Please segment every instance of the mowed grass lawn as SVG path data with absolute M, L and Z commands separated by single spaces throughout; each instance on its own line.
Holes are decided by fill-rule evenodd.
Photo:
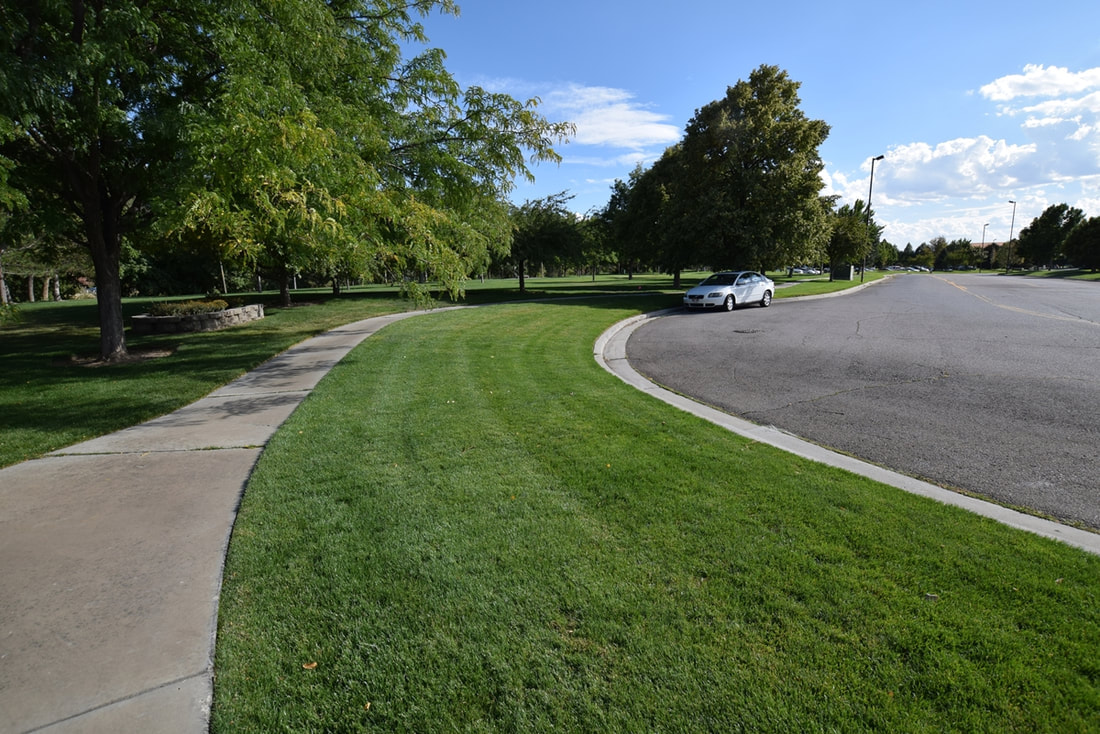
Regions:
M 296 343 L 325 330 L 366 317 L 412 309 L 415 305 L 399 296 L 395 288 L 369 287 L 332 298 L 326 289 L 295 291 L 293 308 L 272 307 L 273 294 L 237 294 L 233 297 L 248 303 L 267 302 L 266 318 L 248 325 L 212 333 L 140 336 L 128 334 L 128 345 L 134 354 L 153 352 L 170 356 L 100 367 L 87 362 L 99 352 L 97 306 L 93 300 L 20 304 L 14 322 L 0 321 L 0 468 L 168 413 L 199 398 Z M 519 294 L 517 279 L 469 282 L 466 303 L 480 303 L 527 298 L 569 298 L 587 294 L 636 294 L 640 291 L 674 291 L 671 276 L 649 274 L 632 277 L 612 275 L 528 279 L 529 293 Z M 804 282 L 781 289 L 777 296 L 802 295 L 851 286 L 839 283 Z M 153 298 L 123 300 L 126 319 L 147 309 Z M 707 273 L 686 273 L 681 291 L 701 280 Z M 678 303 L 677 296 L 671 295 L 666 304 Z
M 270 442 L 251 479 L 233 532 L 220 607 L 213 720 L 215 732 L 502 731 L 631 732 L 838 731 L 1088 732 L 1100 730 L 1100 558 L 746 440 L 639 393 L 596 366 L 591 351 L 600 332 L 622 318 L 668 304 L 668 299 L 639 297 L 535 304 L 511 304 L 433 314 L 395 323 L 364 342 L 334 369 Z

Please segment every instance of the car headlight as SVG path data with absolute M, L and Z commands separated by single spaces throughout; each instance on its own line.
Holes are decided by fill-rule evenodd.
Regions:
M 720 297 L 724 296 L 722 291 L 716 291 L 708 294 L 709 299 L 710 298 Z

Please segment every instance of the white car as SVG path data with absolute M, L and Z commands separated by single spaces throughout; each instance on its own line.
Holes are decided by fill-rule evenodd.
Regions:
M 770 305 L 774 292 L 774 282 L 765 276 L 753 271 L 716 272 L 685 293 L 683 303 L 690 309 L 700 309 L 721 308 L 730 312 L 736 305 L 757 304 L 764 308 Z

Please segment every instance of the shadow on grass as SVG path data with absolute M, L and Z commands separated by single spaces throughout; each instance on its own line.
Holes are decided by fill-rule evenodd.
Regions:
M 331 328 L 373 316 L 415 309 L 413 302 L 399 297 L 395 288 L 372 287 L 364 290 L 349 290 L 335 297 L 326 289 L 295 291 L 291 308 L 279 307 L 277 293 L 233 295 L 247 303 L 264 303 L 267 316 L 263 320 L 215 332 L 169 335 L 127 336 L 127 345 L 132 354 L 154 350 L 165 356 L 96 366 L 87 363 L 99 353 L 98 309 L 94 300 L 28 304 L 20 308 L 20 320 L 0 328 L 0 467 L 166 414 L 199 398 L 255 368 L 291 346 Z M 479 284 L 456 303 L 437 294 L 436 307 L 539 300 L 571 307 L 650 311 L 680 304 L 680 292 L 660 293 L 662 287 L 671 287 L 672 279 L 650 276 L 633 279 L 605 278 L 595 284 L 580 278 L 538 279 L 538 287 L 519 294 L 518 282 L 502 281 Z M 166 299 L 126 299 L 122 305 L 126 320 L 147 310 L 149 302 Z
M 357 293 L 336 298 L 323 294 L 309 294 L 310 301 L 290 308 L 267 307 L 267 319 L 220 331 L 174 335 L 126 336 L 131 355 L 152 350 L 167 356 L 94 366 L 85 361 L 99 353 L 98 311 L 94 301 L 33 304 L 21 309 L 19 321 L 0 329 L 0 466 L 39 456 L 47 452 L 154 418 L 186 405 L 252 369 L 291 346 L 324 330 L 369 316 L 408 309 L 410 303 L 394 298 L 392 293 Z M 122 307 L 127 318 L 146 309 L 148 300 L 127 300 Z

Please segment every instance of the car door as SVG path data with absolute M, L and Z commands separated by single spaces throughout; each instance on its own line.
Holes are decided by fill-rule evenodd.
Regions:
M 734 295 L 738 304 L 748 303 L 751 299 L 753 285 L 750 273 L 743 273 L 738 276 L 734 286 Z
M 741 284 L 737 297 L 738 303 L 751 303 L 759 300 L 763 295 L 760 293 L 762 282 L 758 275 L 754 273 L 743 273 L 739 278 L 739 284 Z

